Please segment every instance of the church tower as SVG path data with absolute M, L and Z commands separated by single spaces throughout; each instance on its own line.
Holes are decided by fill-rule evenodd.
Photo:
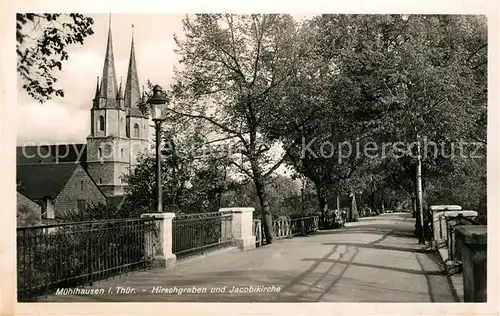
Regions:
M 121 82 L 119 88 L 117 83 L 112 41 L 111 22 L 110 18 L 109 25 L 106 52 L 103 69 L 102 76 L 98 81 L 91 111 L 91 132 L 87 139 L 87 161 L 88 171 L 103 193 L 107 196 L 116 196 L 123 195 L 125 185 L 122 181 L 122 175 L 128 173 L 130 162 L 130 156 L 129 151 L 130 141 L 127 136 L 126 123 L 128 119 L 124 95 Z

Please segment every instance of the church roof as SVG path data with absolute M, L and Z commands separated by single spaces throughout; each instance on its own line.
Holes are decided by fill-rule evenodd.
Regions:
M 17 156 L 17 165 L 38 164 L 44 163 L 71 162 L 78 162 L 82 164 L 82 167 L 86 168 L 87 149 L 86 144 L 77 144 L 72 144 L 43 145 L 33 146 L 19 146 L 16 148 Z
M 138 108 L 133 107 L 128 109 L 128 116 L 135 117 L 148 117 Z
M 17 176 L 18 192 L 19 192 L 30 199 L 40 199 L 46 197 L 55 198 L 62 190 L 74 172 L 80 165 L 77 163 L 46 163 L 48 164 L 25 165 L 17 165 Z
M 47 163 L 51 163 L 55 162 L 55 157 L 51 155 L 49 151 L 46 147 L 42 146 L 17 146 L 16 149 L 16 162 L 19 166 L 19 164 L 30 164 Z

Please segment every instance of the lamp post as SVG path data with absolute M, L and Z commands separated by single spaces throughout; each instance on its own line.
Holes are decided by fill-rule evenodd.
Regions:
M 164 120 L 165 122 L 165 110 L 166 104 L 168 100 L 164 95 L 161 86 L 155 85 L 153 88 L 153 95 L 149 98 L 147 102 L 150 106 L 152 118 L 155 124 L 156 146 L 156 175 L 157 205 L 157 212 L 162 214 L 162 197 L 161 174 L 161 153 L 160 149 L 161 139 L 161 125 Z
M 412 217 L 415 218 L 416 218 L 416 208 L 417 210 L 416 203 L 416 197 L 415 193 L 412 193 L 411 199 L 412 205 Z
M 418 238 L 419 240 L 419 244 L 425 244 L 424 222 L 423 213 L 423 209 L 422 176 L 422 162 L 420 142 L 420 138 L 417 133 L 417 161 L 416 184 L 416 212 L 418 225 L 420 229 Z
M 301 178 L 301 210 L 302 216 L 301 221 L 302 233 L 304 236 L 308 233 L 306 231 L 304 218 L 305 214 L 305 200 L 304 202 L 305 194 L 305 180 L 303 176 Z

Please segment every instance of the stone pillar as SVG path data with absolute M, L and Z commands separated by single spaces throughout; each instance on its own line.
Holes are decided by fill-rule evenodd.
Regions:
M 232 236 L 232 230 L 231 225 L 232 227 L 232 221 L 226 220 L 222 220 L 220 224 L 221 224 L 221 232 L 219 240 L 219 243 L 231 240 Z M 232 217 L 232 214 L 228 214 L 226 215 L 231 215 Z
M 150 238 L 153 236 L 150 235 L 146 237 L 146 249 L 153 249 L 154 265 L 156 267 L 166 267 L 175 263 L 177 257 L 173 253 L 173 247 L 172 221 L 175 216 L 175 213 L 148 213 L 141 215 L 141 218 L 154 218 L 158 234 L 156 238 Z
M 255 236 L 253 236 L 253 232 L 252 228 L 253 222 L 253 216 L 254 208 L 222 208 L 218 211 L 223 212 L 231 212 L 232 216 L 231 231 L 234 243 L 239 249 L 243 250 L 247 250 L 252 249 L 256 247 L 256 243 Z
M 460 256 L 462 260 L 462 264 L 464 287 L 464 302 L 487 302 L 487 226 L 479 225 L 465 225 L 463 226 L 458 226 L 455 231 L 456 246 L 460 249 Z
M 433 233 L 434 245 L 439 248 L 447 245 L 448 237 L 447 217 L 455 217 L 461 214 L 465 217 L 469 218 L 473 218 L 477 216 L 477 212 L 469 210 L 449 210 L 433 209 L 433 206 L 431 206 L 432 216 L 433 224 L 432 222 L 434 232 Z M 458 208 L 460 206 L 454 206 Z

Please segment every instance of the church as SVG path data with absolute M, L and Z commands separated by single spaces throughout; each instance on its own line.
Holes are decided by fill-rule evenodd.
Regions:
M 151 120 L 148 114 L 141 112 L 139 104 L 146 101 L 144 91 L 140 91 L 135 53 L 133 33 L 132 35 L 128 67 L 125 86 L 121 81 L 118 85 L 114 59 L 111 23 L 110 19 L 102 76 L 98 77 L 94 96 L 89 96 L 90 133 L 83 144 L 69 144 L 22 146 L 17 146 L 17 178 L 18 208 L 31 209 L 31 213 L 41 213 L 41 222 L 50 222 L 50 219 L 56 219 L 66 212 L 77 211 L 92 202 L 108 203 L 118 206 L 123 202 L 126 184 L 122 180 L 122 176 L 128 174 L 137 164 L 139 155 L 151 153 L 152 134 L 150 130 Z M 34 205 L 40 206 L 40 211 L 34 210 Z

